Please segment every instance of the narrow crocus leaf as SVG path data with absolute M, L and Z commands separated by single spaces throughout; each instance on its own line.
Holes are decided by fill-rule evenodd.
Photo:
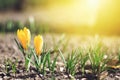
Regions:
M 33 54 L 36 64 L 37 66 L 39 64 L 38 60 L 39 60 L 37 57 L 35 52 L 34 49 L 31 49 L 31 51 Z
M 54 71 L 54 70 L 56 63 L 57 59 L 59 55 L 58 53 L 57 55 L 54 59 L 53 63 L 52 64 L 51 70 Z
M 58 49 L 61 57 L 64 63 L 65 65 L 66 63 L 66 61 L 60 49 Z
M 14 39 L 18 47 L 25 57 L 25 55 L 24 50 L 21 44 L 15 39 Z

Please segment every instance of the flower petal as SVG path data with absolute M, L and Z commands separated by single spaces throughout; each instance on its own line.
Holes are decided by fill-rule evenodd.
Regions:
M 37 35 L 39 36 L 35 36 L 34 40 L 34 44 L 35 50 L 37 55 L 39 56 L 42 51 L 43 43 L 43 39 L 41 35 Z

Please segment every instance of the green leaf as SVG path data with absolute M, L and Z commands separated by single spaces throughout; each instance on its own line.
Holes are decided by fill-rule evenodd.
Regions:
M 26 56 L 25 59 L 25 66 L 27 70 L 28 71 L 30 67 L 30 63 L 31 59 Z
M 36 54 L 34 50 L 35 49 L 31 49 L 31 51 L 33 54 L 35 61 L 38 66 L 39 63 L 39 59 L 38 59 Z
M 58 49 L 61 57 L 64 63 L 65 65 L 66 63 L 65 59 L 60 49 Z
M 17 39 L 14 38 L 15 41 L 18 47 L 25 57 L 25 55 L 24 50 L 22 46 L 17 40 Z
M 47 56 L 48 64 L 48 68 L 51 69 L 51 68 L 50 65 L 51 67 L 50 60 L 50 51 Z
M 52 64 L 52 65 L 51 69 L 53 73 L 56 63 L 57 59 L 59 55 L 59 53 L 55 58 Z

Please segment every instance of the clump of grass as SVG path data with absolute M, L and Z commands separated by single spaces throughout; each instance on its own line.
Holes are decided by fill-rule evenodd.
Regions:
M 96 44 L 95 45 L 93 48 L 92 46 L 88 53 L 89 57 L 89 60 L 92 67 L 93 74 L 96 74 L 98 78 L 98 80 L 99 80 L 100 76 L 100 73 L 106 69 L 106 64 L 108 60 L 107 59 L 105 60 L 104 58 L 105 52 L 103 51 L 101 46 L 102 46 L 101 42 L 99 42 Z
M 9 59 L 5 59 L 4 63 L 5 65 L 5 73 L 8 75 L 10 75 L 10 72 L 14 73 L 14 77 L 16 77 L 17 66 L 18 60 L 16 58 L 14 62 L 13 61 Z
M 72 75 L 74 75 L 76 72 L 78 62 L 79 58 L 79 55 L 78 57 L 76 51 L 71 52 L 73 53 L 68 54 L 68 56 L 66 60 L 66 72 Z
M 63 55 L 64 54 L 60 51 L 62 50 L 59 50 L 60 54 L 61 57 L 65 65 L 66 71 L 66 72 L 68 75 L 69 77 L 69 74 L 73 76 L 74 76 L 77 70 L 77 65 L 79 61 L 79 57 L 76 50 L 72 51 L 72 53 L 69 53 L 66 59 L 65 58 Z
M 88 54 L 84 53 L 86 52 L 81 48 L 80 48 L 78 49 L 77 50 L 77 51 L 79 59 L 79 65 L 81 69 L 82 74 L 84 75 L 85 71 L 85 67 L 89 57 Z
M 66 68 L 66 72 L 71 75 L 74 76 L 76 72 L 77 72 L 79 67 L 80 67 L 83 74 L 84 75 L 86 63 L 87 63 L 89 56 L 86 54 L 84 52 L 82 48 L 78 48 L 80 49 L 77 49 L 73 51 L 71 52 L 73 53 L 68 53 L 68 55 L 66 59 L 64 57 L 62 52 L 60 51 L 62 59 L 64 63 Z
M 50 50 L 46 52 L 44 52 L 40 55 L 42 56 L 37 56 L 34 50 L 32 50 L 32 52 L 34 56 L 34 62 L 32 62 L 38 71 L 41 71 L 42 74 L 45 75 L 45 71 L 48 67 L 49 69 L 52 73 L 53 73 L 55 69 L 56 62 L 58 57 L 58 55 L 53 59 L 53 63 L 51 60 L 50 55 L 50 53 L 51 55 Z

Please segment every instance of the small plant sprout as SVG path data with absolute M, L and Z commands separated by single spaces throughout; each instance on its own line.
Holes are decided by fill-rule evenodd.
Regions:
M 43 40 L 42 36 L 39 35 L 34 38 L 34 42 L 35 52 L 33 49 L 32 51 L 34 55 L 34 62 L 35 60 L 34 64 L 38 71 L 40 71 L 44 74 L 43 75 L 45 74 L 45 70 L 48 66 L 49 69 L 52 73 L 53 74 L 55 67 L 58 55 L 54 58 L 53 62 L 51 61 L 50 57 L 50 53 L 51 54 L 49 49 L 47 52 L 43 52 L 42 53 L 42 49 L 45 49 L 43 47 Z M 44 50 L 43 50 L 44 51 L 46 50 Z
M 42 52 L 43 44 L 43 39 L 41 35 L 37 35 L 39 36 L 35 36 L 34 41 L 35 52 L 33 48 L 32 50 L 32 54 L 33 52 L 35 62 L 35 66 L 37 69 L 38 70 L 39 70 L 41 63 L 41 56 L 40 56 Z
M 55 69 L 57 59 L 59 55 L 58 53 L 53 60 L 52 62 L 50 58 L 50 54 L 49 52 L 47 58 L 48 64 L 48 66 L 49 70 L 53 73 Z
M 72 51 L 72 53 L 68 54 L 67 58 L 65 60 L 65 56 L 64 58 L 63 54 L 60 49 L 58 49 L 62 60 L 63 60 L 64 64 L 65 64 L 66 72 L 68 75 L 68 77 L 70 77 L 69 74 L 73 76 L 75 75 L 77 67 L 77 65 L 79 62 L 79 57 L 76 51 Z
M 11 66 L 11 60 L 7 59 L 6 58 L 4 62 L 5 66 L 5 72 L 8 76 Z
M 89 57 L 90 63 L 91 64 L 93 73 L 97 75 L 98 79 L 99 80 L 100 76 L 100 73 L 106 69 L 106 67 L 107 59 L 104 59 L 104 55 L 105 55 L 103 51 L 102 50 L 101 46 L 101 42 L 98 42 L 93 48 L 92 46 L 92 50 L 91 48 L 88 53 Z
M 14 72 L 15 76 L 16 78 L 16 73 L 17 67 L 16 69 L 17 65 L 17 62 L 19 61 L 15 60 L 15 62 L 14 62 L 9 59 L 5 59 L 5 63 L 4 61 L 5 65 L 5 72 L 8 76 L 11 70 L 13 74 Z
M 19 42 L 15 39 L 16 42 L 24 57 L 25 61 L 25 66 L 27 70 L 29 70 L 30 64 L 31 59 L 32 55 L 33 54 L 29 53 L 29 49 L 28 49 L 30 45 L 31 35 L 29 29 L 28 30 L 25 26 L 24 29 L 19 29 L 21 30 L 18 29 L 17 31 L 17 35 Z
M 89 56 L 84 52 L 82 48 L 79 48 L 77 51 L 79 58 L 79 62 L 82 73 L 84 76 L 86 62 L 88 61 Z
M 78 56 L 76 51 L 72 51 L 72 53 L 68 54 L 68 56 L 66 60 L 66 72 L 74 76 L 75 72 L 76 74 L 77 65 L 79 61 L 79 56 Z

